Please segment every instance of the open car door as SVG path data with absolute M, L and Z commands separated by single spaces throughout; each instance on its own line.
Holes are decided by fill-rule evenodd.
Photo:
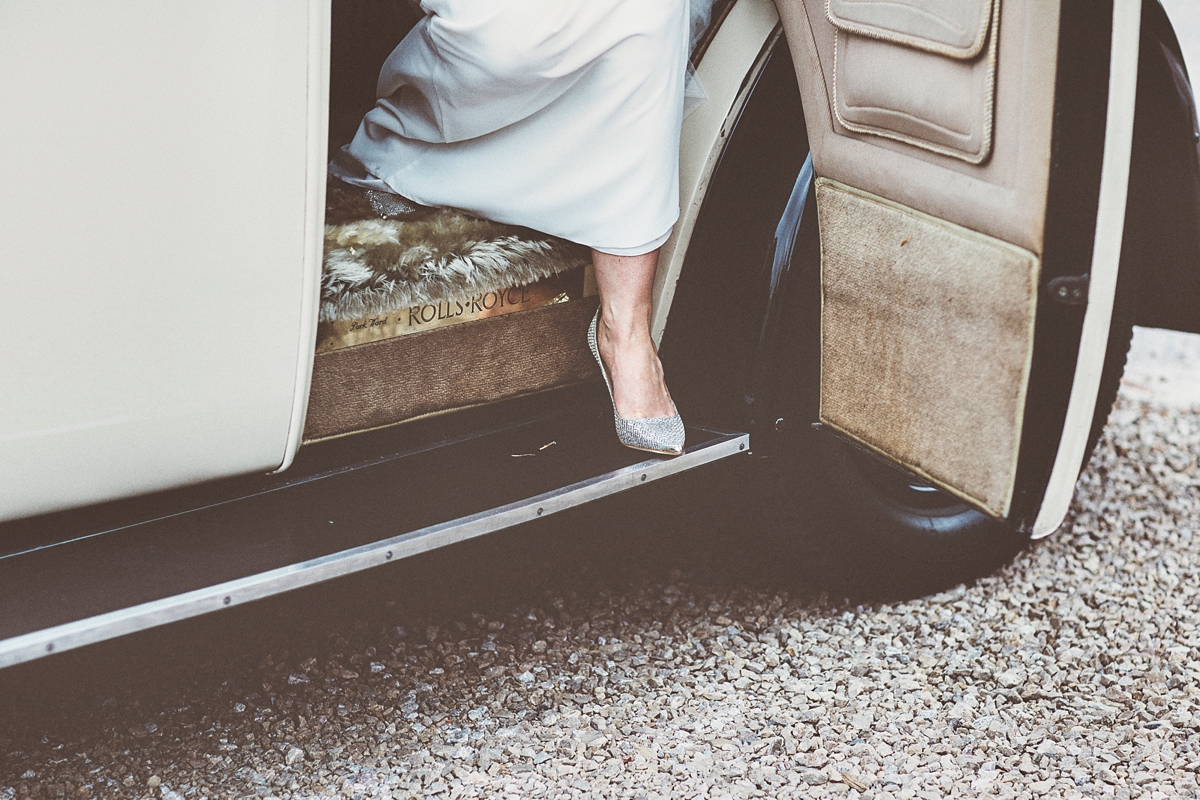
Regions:
M 0 93 L 5 99 L 5 121 L 0 127 L 0 246 L 5 254 L 0 389 L 0 522 L 234 475 L 279 469 L 290 463 L 300 442 L 313 354 L 320 264 L 325 153 L 328 2 L 91 3 L 79 0 L 0 4 Z
M 1063 520 L 1088 448 L 1105 366 L 1117 288 L 1136 93 L 1141 0 L 777 0 L 801 90 L 814 166 L 821 245 L 821 352 L 820 421 L 825 427 L 1035 538 L 1055 530 Z

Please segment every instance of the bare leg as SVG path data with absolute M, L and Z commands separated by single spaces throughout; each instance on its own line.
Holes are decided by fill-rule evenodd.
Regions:
M 601 302 L 601 312 L 597 338 L 600 353 L 612 382 L 617 411 L 624 418 L 668 417 L 676 412 L 665 383 L 662 368 L 650 332 L 652 291 L 659 250 L 637 256 L 619 256 L 592 250 L 592 256 Z

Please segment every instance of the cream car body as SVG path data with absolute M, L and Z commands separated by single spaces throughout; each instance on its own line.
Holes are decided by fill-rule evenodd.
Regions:
M 962 580 L 989 569 L 1061 523 L 1115 377 L 1113 336 L 1129 330 L 1119 275 L 1156 255 L 1154 221 L 1133 214 L 1172 172 L 1183 176 L 1147 215 L 1170 209 L 1187 217 L 1174 274 L 1151 274 L 1146 286 L 1172 286 L 1145 306 L 1165 320 L 1167 295 L 1200 297 L 1200 182 L 1191 91 L 1169 26 L 1152 0 L 1111 0 L 1111 27 L 1064 37 L 1059 12 L 1090 13 L 1081 0 L 970 0 L 983 36 L 960 47 L 912 45 L 900 7 L 925 15 L 927 0 L 852 4 L 839 0 L 740 0 L 718 3 L 697 73 L 709 99 L 683 123 L 680 220 L 661 254 L 653 321 L 672 383 L 692 424 L 687 452 L 675 461 L 610 454 L 611 419 L 591 412 L 585 385 L 420 420 L 302 446 L 314 379 L 330 117 L 330 64 L 337 9 L 327 0 L 156 4 L 143 0 L 106 4 L 56 0 L 0 8 L 0 87 L 10 108 L 0 132 L 5 263 L 3 389 L 0 393 L 0 582 L 12 588 L 0 605 L 0 667 L 289 590 L 497 530 L 750 450 L 776 468 L 775 498 L 806 494 L 838 511 L 829 546 L 876 578 L 910 568 L 931 580 Z M 929 62 L 948 75 L 983 75 L 985 129 L 943 138 L 927 120 L 886 128 L 906 110 L 846 106 L 847 92 L 870 93 L 903 73 L 846 77 L 847 42 L 882 63 Z M 958 273 L 927 244 L 914 266 L 928 283 L 870 284 L 857 269 L 893 269 L 904 257 L 879 260 L 880 248 L 908 246 L 909 230 L 980 256 Z M 1056 115 L 1056 69 L 1074 52 L 1110 66 L 1108 76 L 1057 74 L 1102 111 Z M 1069 199 L 1095 208 L 1067 225 L 1056 187 L 1074 144 L 1087 184 Z M 459 508 L 445 502 L 447 462 L 482 493 Z M 729 287 L 752 318 L 725 323 L 711 310 L 714 290 Z M 1010 383 L 989 379 L 991 335 L 1016 355 Z M 892 310 L 925 304 L 942 327 L 888 326 Z M 1171 118 L 1171 131 L 1134 135 L 1144 101 Z M 1186 170 L 1144 160 L 1168 146 L 1190 158 Z M 539 472 L 532 454 L 553 437 L 558 467 Z M 856 330 L 878 324 L 882 356 L 853 340 Z M 999 297 L 987 270 L 997 263 L 1018 272 Z M 1051 353 L 1038 337 L 1058 325 L 1071 341 Z M 720 216 L 749 206 L 760 217 L 753 226 Z M 962 398 L 955 413 L 938 416 L 937 395 Z M 1019 305 L 1020 325 L 998 325 L 995 318 Z M 847 310 L 868 324 L 845 327 L 837 315 Z M 967 448 L 976 428 L 1000 433 Z M 973 347 L 946 346 L 946 331 Z M 1062 242 L 1084 243 L 1064 260 Z

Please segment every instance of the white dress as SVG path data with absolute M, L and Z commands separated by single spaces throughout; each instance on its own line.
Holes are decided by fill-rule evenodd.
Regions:
M 421 0 L 426 16 L 389 55 L 379 78 L 376 107 L 366 115 L 346 152 L 367 169 L 366 184 L 381 182 L 395 192 L 425 205 L 454 207 L 500 222 L 525 226 L 614 254 L 633 255 L 653 250 L 666 240 L 678 215 L 678 153 L 689 40 L 689 0 Z

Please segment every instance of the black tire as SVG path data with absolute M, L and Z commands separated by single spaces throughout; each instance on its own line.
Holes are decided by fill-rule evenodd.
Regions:
M 754 473 L 764 499 L 761 511 L 768 529 L 806 584 L 840 595 L 878 599 L 908 598 L 932 593 L 990 573 L 1008 562 L 1027 545 L 1029 540 L 951 496 L 913 479 L 831 436 L 805 433 L 805 445 L 783 454 L 760 460 Z
M 757 460 L 750 471 L 758 515 L 806 582 L 838 594 L 879 599 L 907 598 L 937 592 L 991 573 L 1008 563 L 1029 544 L 1029 537 L 977 511 L 957 498 L 915 479 L 827 433 L 805 430 L 776 454 Z M 1091 458 L 1116 398 L 1132 335 L 1134 298 L 1126 279 L 1118 293 L 1098 398 L 1084 464 Z

